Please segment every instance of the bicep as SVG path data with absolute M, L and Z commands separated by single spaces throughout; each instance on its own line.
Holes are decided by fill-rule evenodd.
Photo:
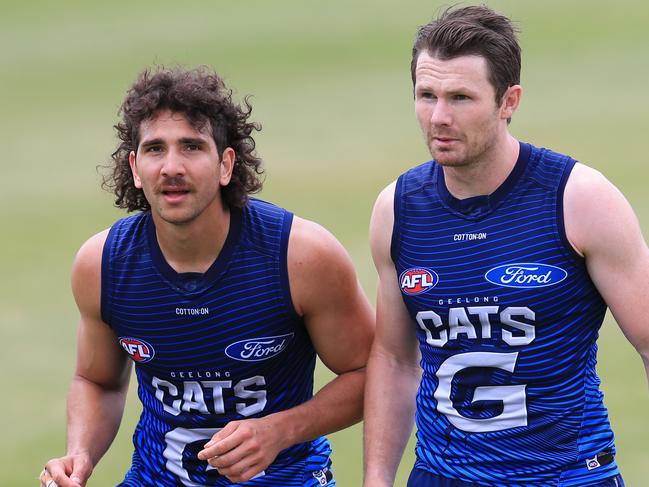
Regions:
M 419 356 L 418 344 L 414 325 L 403 300 L 399 289 L 397 276 L 393 266 L 379 271 L 379 283 L 377 293 L 377 321 L 376 334 L 373 353 L 381 355 L 385 358 L 402 366 L 418 368 Z
M 77 361 L 75 371 L 75 375 L 104 387 L 113 388 L 118 388 L 127 384 L 130 370 L 130 362 L 119 346 L 115 335 L 111 328 L 102 320 L 100 308 L 101 280 L 101 258 L 106 232 L 102 232 L 88 240 L 80 250 L 75 259 L 72 272 L 72 290 L 79 311 L 80 317 L 77 333 Z
M 649 349 L 649 316 L 640 309 L 641 303 L 649 302 L 649 251 L 642 235 L 638 221 L 630 205 L 618 189 L 597 172 L 583 166 L 575 166 L 576 174 L 570 178 L 566 190 L 566 229 L 569 239 L 584 256 L 589 275 L 611 311 L 620 327 L 632 344 L 639 349 Z
M 378 198 L 373 211 L 370 227 L 370 240 L 373 260 L 378 274 L 377 305 L 377 327 L 373 353 L 383 355 L 404 365 L 418 367 L 419 354 L 415 331 L 412 321 L 402 298 L 395 266 L 392 260 L 391 253 L 392 230 L 394 222 L 394 214 L 393 207 L 395 183 L 382 191 Z
M 318 356 L 328 368 L 336 373 L 340 373 L 364 367 L 367 361 L 374 331 L 374 313 L 359 283 L 349 255 L 335 238 L 321 227 L 311 222 L 297 219 L 289 241 L 289 276 L 291 291 L 296 308 L 301 312 L 306 327 Z

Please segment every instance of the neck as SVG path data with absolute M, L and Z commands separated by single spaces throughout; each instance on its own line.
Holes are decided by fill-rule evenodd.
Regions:
M 515 166 L 519 155 L 520 147 L 518 141 L 507 132 L 502 142 L 498 141 L 478 160 L 463 166 L 447 166 L 443 167 L 445 181 L 448 191 L 456 198 L 463 199 L 475 196 L 491 194 L 505 181 Z
M 222 249 L 228 234 L 230 223 L 230 210 L 222 205 L 203 214 L 198 218 L 187 223 L 177 224 L 166 222 L 154 213 L 153 218 L 155 224 L 157 240 L 162 253 L 169 265 L 178 273 L 189 272 L 205 273 L 217 258 Z

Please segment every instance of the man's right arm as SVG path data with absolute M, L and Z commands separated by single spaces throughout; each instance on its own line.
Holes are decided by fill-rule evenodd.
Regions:
M 419 354 L 415 331 L 400 293 L 396 271 L 390 255 L 390 248 L 394 218 L 393 206 L 395 185 L 394 182 L 380 194 L 375 205 L 370 226 L 370 240 L 374 262 L 379 276 L 377 300 L 377 329 L 367 368 L 364 429 L 364 459 L 365 467 L 364 486 L 369 487 L 392 486 L 404 450 L 413 428 L 416 390 L 420 380 Z
M 60 487 L 75 487 L 84 486 L 94 467 L 113 441 L 121 422 L 131 369 L 130 362 L 118 345 L 113 332 L 101 317 L 100 306 L 102 249 L 107 235 L 105 231 L 87 240 L 76 256 L 72 271 L 72 289 L 80 314 L 80 320 L 77 337 L 77 361 L 68 396 L 67 451 L 65 456 L 50 460 L 46 466 L 47 472 Z

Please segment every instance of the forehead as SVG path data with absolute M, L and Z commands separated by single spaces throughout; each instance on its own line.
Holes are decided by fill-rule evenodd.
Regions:
M 424 51 L 418 56 L 415 71 L 415 86 L 424 86 L 447 90 L 462 88 L 478 90 L 484 90 L 488 86 L 493 89 L 489 80 L 487 62 L 484 57 L 476 55 L 464 55 L 448 59 L 440 59 Z
M 168 110 L 162 110 L 155 113 L 152 117 L 141 122 L 140 127 L 140 141 L 151 138 L 168 138 L 185 137 L 190 136 L 195 138 L 212 139 L 211 128 L 209 121 L 197 127 L 192 124 L 185 114 Z

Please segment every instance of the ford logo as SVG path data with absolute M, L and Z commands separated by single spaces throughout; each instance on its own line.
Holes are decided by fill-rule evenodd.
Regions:
M 567 271 L 553 265 L 534 263 L 514 263 L 498 266 L 491 269 L 485 273 L 485 279 L 494 284 L 500 286 L 516 288 L 536 288 L 549 286 L 557 284 L 566 279 L 568 275 Z
M 291 333 L 283 335 L 277 336 L 255 338 L 237 341 L 227 346 L 224 353 L 229 357 L 235 360 L 253 362 L 266 360 L 281 353 L 286 348 L 293 337 L 295 333 Z

